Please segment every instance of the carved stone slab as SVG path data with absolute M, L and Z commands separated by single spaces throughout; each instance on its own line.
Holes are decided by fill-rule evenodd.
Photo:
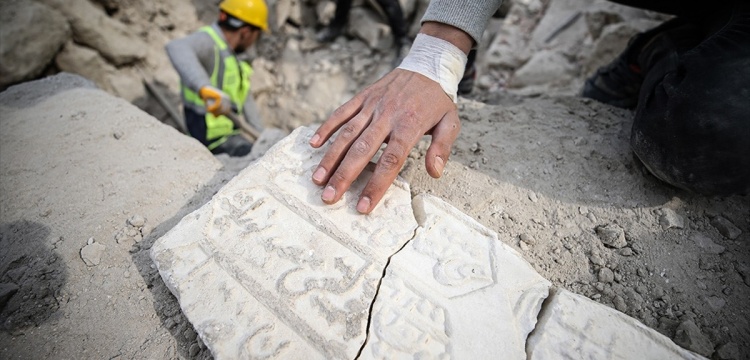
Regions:
M 312 149 L 307 143 L 313 130 L 300 128 L 275 146 L 231 181 L 208 203 L 185 218 L 153 246 L 151 254 L 164 280 L 179 301 L 182 309 L 216 359 L 258 358 L 351 359 L 356 357 L 365 341 L 369 312 L 388 259 L 413 237 L 417 224 L 414 218 L 408 185 L 398 179 L 371 216 L 359 215 L 355 209 L 356 198 L 368 179 L 362 176 L 337 206 L 324 205 L 320 199 L 322 189 L 311 182 L 310 175 L 322 157 L 323 151 Z
M 362 359 L 417 359 L 525 359 L 525 339 L 534 327 L 541 306 L 549 291 L 550 283 L 539 275 L 518 253 L 498 240 L 497 235 L 443 201 L 430 195 L 419 195 L 414 200 L 414 208 L 420 227 L 414 240 L 391 259 L 374 305 L 369 338 L 362 354 Z
M 635 319 L 613 309 L 584 297 L 562 289 L 554 289 L 539 319 L 539 324 L 528 340 L 529 359 L 646 359 L 650 360 L 685 359 L 704 359 L 703 357 L 679 347 L 668 338 L 644 325 Z

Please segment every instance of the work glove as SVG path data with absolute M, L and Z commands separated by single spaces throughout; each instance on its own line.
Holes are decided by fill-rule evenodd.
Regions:
M 204 86 L 199 90 L 199 94 L 205 104 L 207 111 L 216 116 L 230 114 L 232 111 L 232 103 L 228 94 L 212 86 Z

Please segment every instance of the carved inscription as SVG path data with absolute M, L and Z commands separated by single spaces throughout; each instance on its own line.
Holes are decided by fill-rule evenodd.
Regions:
M 425 297 L 410 288 L 401 280 L 391 275 L 381 286 L 380 293 L 372 319 L 373 337 L 369 356 L 376 358 L 398 358 L 404 356 L 412 357 L 416 359 L 450 359 L 450 347 L 448 323 L 445 309 L 435 304 Z
M 438 221 L 439 226 L 430 227 L 414 239 L 413 246 L 416 251 L 428 257 L 434 261 L 433 276 L 438 283 L 445 287 L 441 290 L 449 297 L 464 295 L 490 285 L 494 283 L 491 256 L 492 245 L 486 237 L 479 233 L 467 235 L 467 227 L 456 228 L 456 225 Z
M 345 349 L 347 341 L 364 335 L 367 318 L 367 311 L 374 296 L 374 286 L 378 279 L 367 274 L 375 269 L 373 262 L 366 253 L 360 254 L 345 246 L 353 241 L 340 234 L 338 238 L 322 231 L 260 187 L 236 192 L 214 199 L 213 212 L 206 229 L 208 250 L 225 270 L 260 302 L 268 307 L 276 316 L 322 352 L 338 357 L 344 357 L 343 351 L 331 353 L 331 349 Z

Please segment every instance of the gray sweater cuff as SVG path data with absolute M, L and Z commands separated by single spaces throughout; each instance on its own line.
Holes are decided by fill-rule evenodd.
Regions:
M 491 17 L 501 4 L 503 0 L 432 0 L 429 5 L 421 22 L 432 21 L 447 24 L 463 30 L 471 36 L 477 45 Z

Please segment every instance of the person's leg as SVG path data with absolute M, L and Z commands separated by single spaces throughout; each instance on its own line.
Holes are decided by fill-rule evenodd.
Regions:
M 406 21 L 404 17 L 402 9 L 398 0 L 378 0 L 378 2 L 386 14 L 391 30 L 393 34 L 396 46 L 398 46 L 405 40 L 407 31 Z
M 702 28 L 715 30 L 695 46 L 685 49 L 690 43 L 680 31 L 667 32 L 645 45 L 661 49 L 661 55 L 641 59 L 645 74 L 631 135 L 631 145 L 635 154 L 655 176 L 674 186 L 706 195 L 725 195 L 750 191 L 750 97 L 750 12 L 747 5 L 738 3 L 732 11 L 712 17 Z
M 207 128 L 204 114 L 200 114 L 185 105 L 184 109 L 184 113 L 186 125 L 188 129 L 189 134 L 194 138 L 198 140 L 206 146 L 210 143 L 206 140 Z
M 317 40 L 321 42 L 330 42 L 336 39 L 342 32 L 348 20 L 348 16 L 352 5 L 352 0 L 336 0 L 336 9 L 334 17 L 329 25 L 320 31 L 316 36 Z
M 244 156 L 250 153 L 252 149 L 253 144 L 246 139 L 240 135 L 230 135 L 225 142 L 218 146 L 214 149 L 212 151 L 213 154 L 218 154 L 225 153 L 232 157 L 239 157 Z

